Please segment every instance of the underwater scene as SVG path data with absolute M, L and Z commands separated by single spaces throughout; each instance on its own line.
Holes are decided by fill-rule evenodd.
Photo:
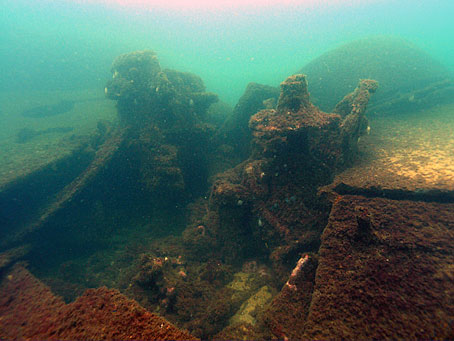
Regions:
M 453 0 L 212 0 L 0 0 L 0 339 L 55 340 L 385 340 L 454 340 L 454 39 Z

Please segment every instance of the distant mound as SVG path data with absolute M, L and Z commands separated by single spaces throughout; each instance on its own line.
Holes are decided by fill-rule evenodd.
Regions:
M 446 83 L 449 73 L 447 69 L 422 50 L 413 44 L 403 39 L 392 37 L 374 37 L 359 40 L 343 45 L 322 55 L 309 63 L 297 72 L 306 74 L 312 99 L 322 110 L 331 111 L 344 95 L 353 91 L 359 79 L 374 79 L 379 81 L 379 88 L 371 104 L 394 100 L 403 96 L 413 103 L 412 92 L 427 88 L 434 84 Z M 452 86 L 452 82 L 448 82 L 448 86 Z

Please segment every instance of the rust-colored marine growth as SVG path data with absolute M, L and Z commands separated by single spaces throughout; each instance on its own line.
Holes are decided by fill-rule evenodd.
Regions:
M 310 102 L 307 83 L 304 75 L 294 75 L 287 78 L 281 85 L 281 92 L 276 109 L 265 109 L 252 116 L 249 122 L 253 137 L 253 151 L 248 159 L 234 168 L 219 175 L 212 188 L 208 213 L 196 223 L 205 225 L 206 234 L 214 237 L 219 246 L 214 248 L 222 259 L 234 261 L 246 256 L 244 249 L 253 255 L 268 257 L 274 265 L 274 269 L 283 282 L 290 270 L 288 265 L 298 260 L 298 255 L 304 252 L 316 251 L 319 245 L 319 235 L 326 224 L 329 203 L 317 195 L 317 187 L 330 183 L 337 171 L 350 164 L 355 159 L 358 138 L 366 132 L 367 124 L 365 112 L 370 96 L 377 87 L 377 82 L 370 80 L 361 80 L 357 89 L 345 97 L 333 113 L 329 114 L 321 111 Z M 188 245 L 192 245 L 191 237 L 187 239 Z M 213 220 L 208 217 L 218 217 Z
M 113 340 L 157 340 L 196 340 L 190 334 L 175 327 L 164 319 L 144 309 L 135 301 L 127 298 L 116 290 L 111 290 L 104 287 L 97 289 L 89 289 L 73 303 L 65 304 L 62 299 L 56 296 L 41 282 L 21 266 L 16 265 L 4 278 L 0 286 L 1 293 L 0 300 L 0 338 L 5 339 L 64 340 L 80 340 L 85 339 L 100 340 L 104 339 Z
M 281 85 L 281 93 L 276 110 L 272 109 L 263 110 L 252 117 L 249 124 L 255 138 L 256 143 L 262 153 L 277 152 L 278 143 L 291 143 L 291 139 L 302 139 L 307 141 L 307 151 L 311 154 L 304 157 L 313 156 L 328 163 L 333 168 L 340 168 L 349 164 L 355 159 L 359 137 L 365 133 L 368 125 L 365 113 L 371 94 L 375 92 L 378 86 L 378 82 L 371 80 L 361 80 L 353 93 L 347 95 L 335 108 L 332 114 L 328 114 L 321 111 L 310 102 L 305 75 L 299 75 L 289 76 Z
M 454 250 L 452 243 L 454 236 L 454 204 L 448 204 L 402 201 L 346 195 L 333 206 L 328 224 L 323 234 L 313 294 L 303 339 L 452 339 L 454 335 L 454 284 L 453 259 Z
M 303 335 L 306 318 L 309 311 L 310 304 L 312 297 L 317 262 L 316 258 L 305 255 L 298 261 L 289 278 L 282 288 L 281 292 L 275 297 L 265 315 L 265 321 L 273 334 L 280 338 L 298 339 Z
M 111 70 L 112 78 L 106 85 L 105 92 L 107 97 L 117 102 L 117 107 L 122 126 L 130 128 L 125 138 L 126 143 L 120 151 L 121 157 L 129 162 L 133 168 L 139 168 L 140 181 L 150 193 L 160 193 L 160 200 L 165 203 L 184 200 L 187 196 L 201 193 L 205 190 L 207 173 L 207 157 L 214 148 L 210 142 L 215 128 L 207 123 L 207 111 L 210 105 L 218 101 L 217 95 L 206 91 L 202 79 L 195 74 L 166 69 L 161 69 L 157 56 L 153 51 L 145 50 L 121 55 L 114 60 Z

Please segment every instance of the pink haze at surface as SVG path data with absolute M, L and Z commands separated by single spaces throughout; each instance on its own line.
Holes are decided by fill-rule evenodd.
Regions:
M 318 7 L 328 7 L 332 5 L 354 5 L 365 4 L 373 2 L 377 2 L 377 0 L 290 0 L 238 0 L 234 1 L 230 0 L 77 0 L 74 2 L 87 4 L 89 3 L 134 8 L 146 9 L 150 10 L 157 9 L 170 9 L 189 10 L 194 9 L 199 10 L 203 9 L 208 10 L 247 8 L 277 7 L 284 6 L 291 6 L 307 8 Z

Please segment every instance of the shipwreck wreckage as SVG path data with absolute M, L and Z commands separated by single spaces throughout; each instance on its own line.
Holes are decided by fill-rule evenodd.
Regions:
M 249 130 L 229 124 L 217 128 L 210 120 L 210 106 L 218 100 L 216 95 L 206 91 L 201 79 L 194 74 L 161 69 L 156 55 L 148 50 L 119 56 L 112 65 L 113 77 L 104 88 L 107 98 L 116 101 L 119 119 L 115 124 L 100 122 L 95 133 L 80 142 L 72 153 L 28 175 L 2 184 L 0 198 L 18 217 L 11 220 L 5 219 L 0 237 L 3 296 L 0 300 L 2 337 L 51 338 L 153 338 L 172 339 L 209 338 L 392 338 L 454 338 L 453 281 L 454 193 L 446 185 L 411 188 L 411 178 L 405 184 L 381 182 L 380 173 L 371 180 L 374 170 L 358 163 L 359 143 L 370 129 L 365 113 L 370 99 L 379 86 L 375 80 L 360 80 L 356 89 L 341 100 L 329 114 L 311 104 L 306 77 L 301 74 L 290 76 L 281 85 L 280 90 L 251 85 L 235 110 L 238 116 L 245 107 Z M 102 245 L 113 224 L 127 224 L 126 219 L 149 212 L 169 214 L 173 210 L 185 210 L 187 217 L 182 233 L 159 252 L 151 248 L 139 255 L 127 287 L 121 290 L 91 289 L 68 305 L 28 271 L 20 261 L 39 262 L 72 249 Z M 238 274 L 247 272 L 253 287 L 239 294 L 233 286 Z M 10 201 L 12 197 L 26 196 L 45 187 L 30 208 Z M 237 164 L 238 137 L 251 143 L 240 153 L 247 156 Z M 147 311 L 132 298 L 148 309 L 157 309 L 162 317 Z M 189 331 L 192 335 L 171 325 L 163 317 Z M 95 316 L 99 325 L 89 325 Z

